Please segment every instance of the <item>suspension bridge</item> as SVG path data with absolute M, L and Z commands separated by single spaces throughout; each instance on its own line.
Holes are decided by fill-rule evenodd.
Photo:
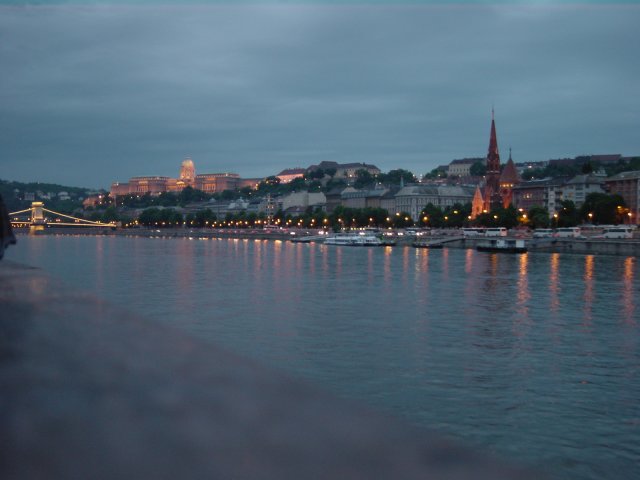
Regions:
M 26 209 L 8 213 L 11 220 L 12 227 L 17 228 L 28 228 L 32 231 L 42 230 L 49 227 L 88 227 L 115 228 L 116 224 L 113 222 L 108 223 L 89 220 L 50 210 L 44 207 L 44 202 L 32 202 L 31 206 Z

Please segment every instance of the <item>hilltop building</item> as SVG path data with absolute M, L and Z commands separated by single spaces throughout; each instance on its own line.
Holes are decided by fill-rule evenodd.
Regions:
M 135 194 L 140 195 L 148 194 L 157 195 L 166 192 L 179 192 L 188 186 L 209 193 L 239 189 L 247 186 L 255 188 L 260 179 L 242 179 L 237 173 L 216 173 L 196 175 L 195 165 L 191 158 L 186 158 L 181 165 L 178 179 L 164 176 L 142 176 L 130 178 L 128 182 L 124 183 L 114 182 L 111 187 L 110 194 L 112 196 Z
M 297 178 L 302 178 L 306 172 L 306 169 L 302 168 L 292 168 L 283 170 L 275 176 L 280 180 L 281 183 L 288 183 L 292 181 Z
M 334 178 L 339 179 L 344 179 L 355 178 L 358 170 L 367 170 L 371 175 L 375 176 L 380 174 L 381 170 L 374 165 L 363 163 L 349 163 L 341 164 L 331 161 L 323 161 L 316 165 L 311 165 L 305 171 L 309 173 L 319 169 L 325 170 L 335 170 Z
M 471 175 L 471 168 L 476 162 L 485 160 L 482 158 L 466 158 L 460 159 L 452 160 L 446 168 L 446 172 L 448 176 L 452 176 L 467 177 Z

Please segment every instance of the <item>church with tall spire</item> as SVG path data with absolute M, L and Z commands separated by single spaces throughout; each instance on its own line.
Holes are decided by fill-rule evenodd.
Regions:
M 483 184 L 478 185 L 472 203 L 472 218 L 497 208 L 506 208 L 511 204 L 512 198 L 512 190 L 514 186 L 521 182 L 513 161 L 510 149 L 509 159 L 503 170 L 501 170 L 500 156 L 499 152 L 495 122 L 494 110 L 492 109 L 489 146 L 486 161 L 486 173 Z

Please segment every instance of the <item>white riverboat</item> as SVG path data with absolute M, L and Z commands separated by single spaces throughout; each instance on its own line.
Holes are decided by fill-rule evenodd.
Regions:
M 381 239 L 374 235 L 368 234 L 344 233 L 338 233 L 325 239 L 324 243 L 330 245 L 357 246 L 381 246 L 385 244 Z
M 497 239 L 492 239 L 477 246 L 476 249 L 481 252 L 502 253 L 527 253 L 527 248 L 524 240 L 518 239 L 507 239 L 499 238 Z

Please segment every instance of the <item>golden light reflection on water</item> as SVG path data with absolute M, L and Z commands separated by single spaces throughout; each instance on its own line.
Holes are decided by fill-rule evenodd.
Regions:
M 296 271 L 298 271 L 302 270 L 303 266 L 304 258 L 303 253 L 304 253 L 302 249 L 305 249 L 309 246 L 298 243 L 294 244 L 295 248 L 293 250 L 295 258 L 295 267 Z
M 472 249 L 467 249 L 465 253 L 465 272 L 467 275 L 471 273 L 473 268 L 473 264 L 474 252 Z
M 423 273 L 428 273 L 429 259 L 429 249 L 415 249 L 416 263 L 417 270 Z
M 448 280 L 449 274 L 449 249 L 447 248 L 443 248 L 442 251 L 442 266 L 443 280 Z
M 526 304 L 531 297 L 529 290 L 528 281 L 528 269 L 529 255 L 525 253 L 520 255 L 519 260 L 518 290 L 518 304 L 521 305 L 526 306 Z
M 498 282 L 497 278 L 498 268 L 498 254 L 494 253 L 490 253 L 487 268 L 487 273 L 485 276 L 485 283 L 486 289 L 490 291 L 494 290 L 497 286 Z
M 384 278 L 385 282 L 389 282 L 391 278 L 391 265 L 392 247 L 385 247 L 383 264 Z
M 262 268 L 264 249 L 262 244 L 260 240 L 255 240 L 253 245 L 254 245 L 253 252 L 254 250 L 254 272 L 258 273 L 262 272 Z
M 309 270 L 311 274 L 315 274 L 316 272 L 317 249 L 317 245 L 316 243 L 312 243 L 308 245 L 309 253 Z
M 554 312 L 558 311 L 560 305 L 559 300 L 559 277 L 560 253 L 553 253 L 550 257 L 550 271 L 549 282 L 550 304 L 550 309 Z
M 528 270 L 529 258 L 529 253 L 520 254 L 519 258 L 517 290 L 517 314 L 515 318 L 516 323 L 515 334 L 519 336 L 524 336 L 529 325 L 529 300 L 532 298 L 529 290 Z
M 623 277 L 623 293 L 622 302 L 625 322 L 634 325 L 638 322 L 635 317 L 635 306 L 634 285 L 634 277 L 635 257 L 627 257 L 624 262 Z
M 272 247 L 273 251 L 272 268 L 272 274 L 274 281 L 277 281 L 278 277 L 280 274 L 280 270 L 282 262 L 282 250 L 283 242 L 280 240 L 274 240 Z
M 329 248 L 325 245 L 320 245 L 319 248 L 321 253 L 322 259 L 322 270 L 325 276 L 328 274 L 329 270 L 329 261 L 328 252 Z
M 583 309 L 584 315 L 584 322 L 586 325 L 590 325 L 592 321 L 592 314 L 594 295 L 594 255 L 585 255 L 584 280 L 584 297 L 583 295 L 584 303 Z

